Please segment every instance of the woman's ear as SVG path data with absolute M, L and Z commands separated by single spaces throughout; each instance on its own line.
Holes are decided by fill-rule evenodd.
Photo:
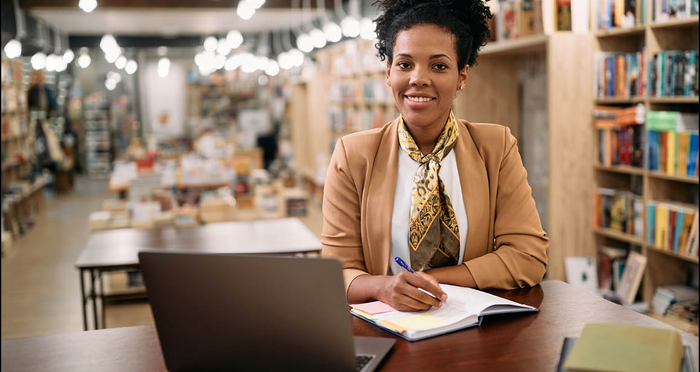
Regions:
M 390 82 L 390 77 L 391 65 L 387 58 L 386 69 L 386 76 L 387 84 L 390 85 L 389 80 Z
M 460 71 L 458 85 L 458 90 L 463 90 L 466 85 L 467 79 L 468 79 L 469 69 L 469 65 L 465 65 L 465 67 Z

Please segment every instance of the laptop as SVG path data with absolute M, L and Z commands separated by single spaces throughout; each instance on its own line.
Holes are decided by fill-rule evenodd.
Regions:
M 374 371 L 395 343 L 394 338 L 352 337 L 350 313 L 345 297 L 341 263 L 336 260 L 271 256 L 261 256 L 141 251 L 138 256 L 166 366 L 170 372 L 189 371 L 358 371 L 367 372 Z

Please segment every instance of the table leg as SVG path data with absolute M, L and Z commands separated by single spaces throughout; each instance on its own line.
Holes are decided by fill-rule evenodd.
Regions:
M 106 312 L 104 296 L 103 276 L 103 272 L 102 271 L 98 271 L 98 277 L 100 288 L 101 317 L 102 319 L 101 324 L 103 329 L 106 329 Z
M 87 304 L 87 300 L 85 292 L 84 274 L 84 270 L 80 269 L 79 271 L 80 275 L 81 298 L 81 310 L 83 319 L 84 331 L 88 331 L 87 319 L 86 308 Z
M 97 312 L 97 298 L 95 282 L 95 270 L 90 270 L 91 281 L 92 297 L 93 315 L 94 325 L 94 329 L 99 329 L 98 319 Z

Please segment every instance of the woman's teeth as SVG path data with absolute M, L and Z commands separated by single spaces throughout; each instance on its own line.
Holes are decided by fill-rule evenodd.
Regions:
M 407 100 L 408 99 L 415 102 L 426 102 L 432 100 L 432 98 L 424 97 L 413 97 L 407 96 Z

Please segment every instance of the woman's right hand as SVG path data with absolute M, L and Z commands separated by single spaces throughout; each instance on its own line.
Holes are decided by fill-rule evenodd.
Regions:
M 411 273 L 407 271 L 403 271 L 396 275 L 384 277 L 384 281 L 377 294 L 377 299 L 391 306 L 395 309 L 401 311 L 417 311 L 426 310 L 432 307 L 441 307 L 447 298 L 447 294 L 440 288 L 439 283 L 433 276 L 422 272 L 415 273 Z M 419 289 L 420 288 L 434 295 L 434 297 Z

